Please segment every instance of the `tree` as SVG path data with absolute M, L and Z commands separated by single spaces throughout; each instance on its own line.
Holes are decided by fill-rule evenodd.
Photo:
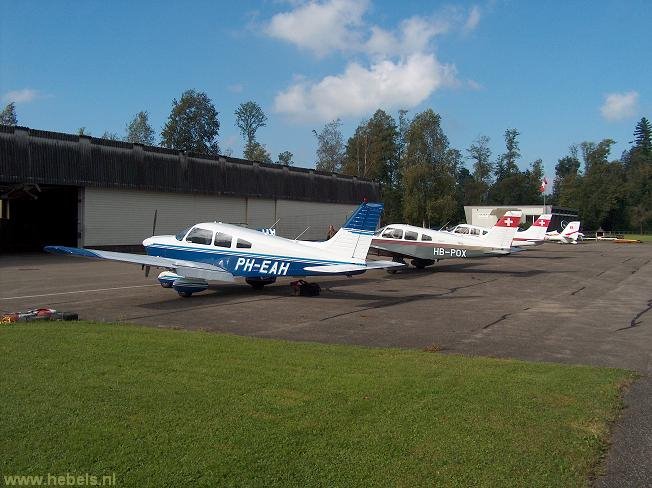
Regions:
M 0 124 L 13 126 L 17 125 L 17 117 L 15 107 L 15 103 L 10 101 L 5 107 L 1 113 L 0 111 Z
M 479 136 L 471 145 L 467 150 L 468 155 L 467 158 L 473 161 L 473 176 L 477 182 L 484 183 L 488 187 L 491 183 L 492 173 L 494 168 L 491 162 L 491 150 L 489 146 L 490 139 L 486 136 Z
M 144 145 L 154 145 L 154 131 L 149 123 L 149 115 L 147 111 L 139 111 L 134 117 L 131 122 L 126 125 L 126 142 L 143 144 Z
M 448 139 L 441 128 L 441 117 L 430 108 L 414 116 L 406 133 L 406 146 L 402 164 L 403 214 L 407 221 L 424 225 L 451 221 L 457 214 L 458 208 L 455 196 L 456 173 L 460 163 L 460 152 L 450 148 Z
M 507 129 L 504 134 L 506 150 L 499 158 L 496 165 L 496 180 L 498 181 L 509 176 L 516 175 L 519 171 L 517 162 L 521 155 L 519 147 L 518 137 L 520 134 L 517 129 Z
M 161 143 L 165 147 L 184 151 L 217 155 L 220 150 L 216 139 L 219 133 L 220 124 L 218 120 L 218 113 L 213 104 L 206 93 L 193 90 L 187 90 L 182 95 L 180 100 L 173 99 L 171 112 L 161 134 L 162 139 Z
M 652 152 L 652 125 L 647 118 L 643 117 L 637 124 L 635 128 L 634 134 L 635 138 L 635 149 L 636 149 L 648 155 Z
M 108 131 L 106 131 L 102 134 L 101 138 L 109 140 L 118 141 L 120 140 L 119 136 L 116 133 Z
M 236 125 L 240 130 L 248 145 L 255 141 L 256 131 L 261 127 L 265 127 L 267 120 L 267 118 L 259 105 L 253 101 L 249 101 L 244 103 L 241 103 L 235 112 L 236 120 Z
M 553 183 L 552 201 L 562 206 L 572 207 L 576 208 L 571 202 L 576 200 L 574 195 L 578 186 L 581 175 L 579 175 L 580 163 L 578 156 L 578 146 L 573 144 L 569 148 L 569 154 L 559 159 L 555 167 L 555 175 Z
M 505 138 L 505 152 L 498 157 L 495 170 L 496 180 L 489 192 L 489 200 L 493 203 L 504 205 L 524 204 L 524 195 L 527 194 L 527 187 L 530 180 L 529 176 L 518 169 L 518 161 L 521 156 L 519 148 L 518 137 L 521 134 L 515 129 L 507 129 L 504 134 Z
M 272 162 L 271 156 L 264 145 L 261 144 L 254 140 L 250 143 L 247 143 L 244 150 L 244 155 L 245 159 L 267 163 L 271 164 Z
M 473 172 L 471 178 L 467 178 L 465 174 L 461 180 L 458 176 L 458 185 L 462 185 L 464 189 L 460 202 L 464 205 L 471 205 L 481 203 L 487 203 L 488 199 L 488 191 L 490 187 L 492 179 L 493 165 L 491 162 L 491 150 L 489 146 L 490 139 L 486 136 L 479 136 L 471 145 L 467 150 L 467 158 L 473 162 L 472 166 Z
M 91 132 L 84 126 L 83 126 L 78 129 L 78 135 L 82 135 L 89 136 L 91 135 Z
M 288 166 L 292 166 L 294 164 L 293 159 L 293 153 L 289 151 L 285 151 L 280 153 L 279 152 L 277 164 Z
M 317 139 L 318 143 L 317 154 L 316 169 L 320 171 L 333 172 L 340 171 L 344 157 L 344 145 L 341 130 L 342 123 L 339 118 L 325 124 L 320 133 L 313 129 L 313 133 Z
M 398 189 L 400 179 L 399 170 L 399 152 L 398 141 L 399 135 L 396 123 L 392 116 L 379 108 L 370 119 L 360 124 L 351 138 L 347 141 L 344 161 L 341 171 L 345 174 L 371 179 L 380 183 L 382 196 L 385 205 L 384 218 L 391 220 L 400 219 L 400 193 Z

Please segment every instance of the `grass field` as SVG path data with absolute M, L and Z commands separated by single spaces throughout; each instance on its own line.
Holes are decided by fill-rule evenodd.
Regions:
M 0 403 L 0 470 L 3 475 L 91 474 L 97 476 L 116 474 L 116 486 L 555 486 L 585 486 L 607 444 L 608 425 L 620 412 L 620 389 L 633 375 L 620 370 L 554 365 L 413 351 L 282 342 L 205 333 L 79 322 L 0 325 L 0 368 L 3 388 Z
M 640 240 L 644 242 L 652 242 L 652 234 L 626 234 L 623 236 L 627 239 L 635 239 Z

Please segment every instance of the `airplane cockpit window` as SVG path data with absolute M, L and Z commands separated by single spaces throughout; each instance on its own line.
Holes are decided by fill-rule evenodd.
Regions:
M 403 235 L 403 230 L 401 229 L 388 228 L 383 232 L 382 237 L 386 238 L 395 239 L 402 239 Z
M 459 226 L 455 228 L 453 232 L 455 233 L 462 234 L 469 234 L 469 229 L 466 227 L 461 227 Z
M 182 241 L 188 232 L 192 227 L 187 227 L 175 235 L 176 240 L 181 241 Z
M 432 237 L 428 235 L 424 234 L 421 235 L 421 240 L 424 241 L 432 241 Z
M 188 234 L 185 240 L 188 242 L 205 245 L 210 245 L 212 241 L 213 236 L 213 232 L 211 230 L 205 229 L 198 227 L 194 227 Z
M 418 237 L 418 233 L 417 232 L 409 231 L 405 231 L 405 240 L 409 240 L 416 241 Z
M 232 236 L 228 234 L 217 232 L 215 236 L 215 240 L 214 245 L 220 247 L 224 247 L 228 248 L 231 247 L 232 240 Z
M 239 248 L 251 248 L 252 246 L 251 242 L 247 241 L 243 239 L 237 239 L 237 242 L 236 247 Z

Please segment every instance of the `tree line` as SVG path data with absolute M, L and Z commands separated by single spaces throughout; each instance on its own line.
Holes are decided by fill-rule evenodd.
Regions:
M 530 162 L 524 171 L 520 169 L 521 156 L 517 128 L 504 131 L 504 151 L 493 157 L 488 136 L 480 135 L 463 151 L 452 147 L 442 128 L 440 115 L 429 108 L 410 117 L 407 110 L 399 110 L 397 119 L 380 108 L 368 120 L 362 121 L 345 143 L 340 119 L 327 122 L 321 130 L 312 130 L 317 142 L 315 169 L 370 179 L 379 183 L 385 208 L 384 220 L 434 227 L 464 221 L 464 205 L 533 205 L 542 203 L 543 161 L 539 159 Z M 556 163 L 552 193 L 545 202 L 579 210 L 584 229 L 629 230 L 647 231 L 652 223 L 652 126 L 645 116 L 635 125 L 632 146 L 618 158 L 610 157 L 614 140 L 607 139 L 597 142 L 586 141 L 571 145 L 567 154 Z M 217 139 L 220 127 L 217 111 L 206 93 L 188 90 L 178 99 L 173 100 L 170 114 L 161 132 L 160 145 L 166 148 L 217 155 L 220 151 Z M 247 101 L 239 105 L 235 112 L 236 124 L 245 142 L 243 158 L 271 163 L 272 159 L 266 147 L 256 139 L 257 130 L 266 126 L 267 116 L 255 101 Z M 140 111 L 125 127 L 124 141 L 149 145 L 155 145 L 155 132 L 150 125 L 148 111 Z M 0 124 L 17 125 L 14 103 L 9 103 L 0 114 Z M 289 150 L 278 154 L 277 163 L 291 166 L 293 155 Z M 120 139 L 116 134 L 106 133 L 102 137 Z
M 525 170 L 520 170 L 519 130 L 512 128 L 504 132 L 505 151 L 493 157 L 488 136 L 480 136 L 463 151 L 451 147 L 441 125 L 441 116 L 430 108 L 409 118 L 406 110 L 399 111 L 398 120 L 379 108 L 368 120 L 361 122 L 345 143 L 339 119 L 328 122 L 320 132 L 314 131 L 318 143 L 316 168 L 371 179 L 380 183 L 387 221 L 404 222 L 431 227 L 464 220 L 464 205 L 534 205 L 543 203 L 544 162 L 540 159 L 532 160 Z M 596 143 L 587 141 L 571 146 L 568 154 L 557 161 L 552 193 L 545 203 L 577 209 L 585 229 L 636 230 L 642 233 L 652 225 L 652 127 L 645 117 L 635 126 L 632 147 L 615 160 L 609 157 L 614 140 L 608 139 Z
M 159 145 L 167 148 L 203 154 L 217 155 L 222 153 L 218 143 L 220 124 L 218 117 L 219 113 L 206 93 L 193 90 L 185 90 L 179 99 L 173 99 L 171 111 L 161 131 Z M 256 140 L 256 131 L 266 125 L 267 118 L 260 106 L 255 101 L 247 101 L 239 105 L 235 112 L 236 124 L 246 142 L 243 154 L 243 158 L 269 163 L 273 162 L 271 155 L 264 145 Z M 150 123 L 148 111 L 140 111 L 126 124 L 124 136 L 106 130 L 101 137 L 107 139 L 147 145 L 156 145 L 156 134 Z M 14 103 L 9 103 L 0 114 L 0 123 L 6 125 L 17 125 L 17 115 Z M 283 151 L 278 156 L 276 164 L 293 165 L 293 154 L 289 151 Z M 78 129 L 79 135 L 91 135 L 85 126 Z M 226 155 L 230 156 L 230 150 L 225 150 Z

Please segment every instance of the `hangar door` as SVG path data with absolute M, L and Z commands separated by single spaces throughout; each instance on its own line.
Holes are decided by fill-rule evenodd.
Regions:
M 18 184 L 4 185 L 0 184 L 1 198 L 0 239 L 0 252 L 24 252 L 41 251 L 45 245 L 57 245 L 76 246 L 78 241 L 78 187 L 28 184 Z

